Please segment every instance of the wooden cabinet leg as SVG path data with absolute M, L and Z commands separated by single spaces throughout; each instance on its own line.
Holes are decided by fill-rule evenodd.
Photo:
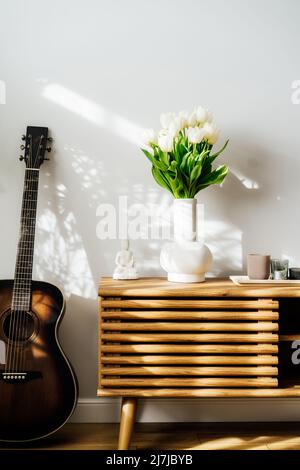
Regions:
M 137 398 L 131 398 L 126 397 L 122 398 L 121 414 L 119 435 L 118 450 L 128 450 L 130 445 L 131 438 L 133 430 L 135 419 L 137 404 Z

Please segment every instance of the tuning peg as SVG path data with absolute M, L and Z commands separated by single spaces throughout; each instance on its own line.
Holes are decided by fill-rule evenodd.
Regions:
M 48 137 L 47 140 L 49 143 L 53 142 L 53 138 L 52 137 Z
M 47 152 L 51 152 L 51 147 L 48 147 L 46 148 Z
M 21 138 L 22 141 L 25 141 L 26 139 L 26 137 L 24 133 Z
M 21 150 L 24 150 L 25 148 L 24 144 L 23 146 L 22 144 L 20 147 Z
M 22 155 L 20 155 L 19 158 L 20 161 L 22 161 L 26 158 Z

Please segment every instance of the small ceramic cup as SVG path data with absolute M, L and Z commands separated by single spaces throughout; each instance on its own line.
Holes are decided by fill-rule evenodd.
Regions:
M 252 254 L 248 254 L 247 259 L 247 274 L 250 280 L 251 279 L 258 279 L 256 280 L 268 279 L 270 275 L 270 255 Z

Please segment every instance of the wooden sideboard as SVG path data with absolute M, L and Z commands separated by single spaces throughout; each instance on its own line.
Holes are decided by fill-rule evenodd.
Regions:
M 291 347 L 293 341 L 300 338 L 300 288 L 295 286 L 284 287 L 280 286 L 273 287 L 259 285 L 243 287 L 237 286 L 227 279 L 209 279 L 203 283 L 190 284 L 172 283 L 163 278 L 146 278 L 128 281 L 116 281 L 111 278 L 102 278 L 99 289 L 99 381 L 98 396 L 122 397 L 119 449 L 128 449 L 133 429 L 138 397 L 300 397 L 299 365 L 292 363 L 291 356 L 294 351 Z

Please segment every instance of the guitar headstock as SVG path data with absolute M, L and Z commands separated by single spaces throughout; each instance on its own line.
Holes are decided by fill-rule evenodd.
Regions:
M 46 151 L 50 153 L 51 149 L 48 145 L 52 141 L 52 137 L 48 137 L 48 127 L 27 126 L 26 135 L 22 136 L 23 143 L 20 148 L 25 153 L 18 158 L 25 161 L 26 167 L 28 169 L 39 169 L 42 164 L 45 160 L 49 160 L 45 156 Z

